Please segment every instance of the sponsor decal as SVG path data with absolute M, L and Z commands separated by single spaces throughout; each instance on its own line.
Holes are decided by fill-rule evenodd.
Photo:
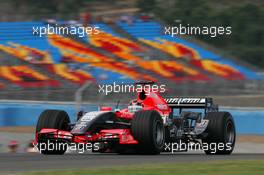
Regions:
M 168 103 L 179 104 L 204 104 L 206 100 L 205 98 L 167 98 L 164 100 Z

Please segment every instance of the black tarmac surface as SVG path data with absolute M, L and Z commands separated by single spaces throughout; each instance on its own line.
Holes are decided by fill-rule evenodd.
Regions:
M 53 170 L 64 169 L 74 169 L 79 168 L 100 167 L 122 166 L 127 165 L 137 165 L 159 163 L 180 163 L 212 161 L 227 160 L 264 160 L 264 154 L 241 154 L 239 153 L 226 156 L 218 155 L 209 156 L 204 154 L 199 154 L 181 153 L 171 154 L 167 153 L 159 155 L 127 155 L 105 154 L 67 154 L 58 156 L 56 155 L 49 155 L 49 156 L 37 154 L 16 154 L 4 153 L 0 155 L 0 174 L 13 174 L 31 171 Z

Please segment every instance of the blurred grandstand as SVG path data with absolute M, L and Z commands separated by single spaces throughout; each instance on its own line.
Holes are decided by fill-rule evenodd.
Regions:
M 164 23 L 155 18 L 139 13 L 130 1 L 120 1 L 113 3 L 105 3 L 99 6 L 97 1 L 89 8 L 93 9 L 93 15 L 96 20 L 90 21 L 88 25 L 100 27 L 100 33 L 88 35 L 82 38 L 77 35 L 58 35 L 54 34 L 41 37 L 32 34 L 32 28 L 55 24 L 42 20 L 37 20 L 30 22 L 23 20 L 12 22 L 0 22 L 0 90 L 1 99 L 14 100 L 59 101 L 74 101 L 76 91 L 87 82 L 93 82 L 85 91 L 83 99 L 90 102 L 97 101 L 100 96 L 98 92 L 98 84 L 127 83 L 132 83 L 138 80 L 153 80 L 166 85 L 168 93 L 182 96 L 231 95 L 263 94 L 264 90 L 263 77 L 258 69 L 240 60 L 222 56 L 221 51 L 215 52 L 189 39 L 164 35 Z M 56 21 L 60 26 L 83 25 L 78 21 L 73 24 L 69 24 L 68 20 Z M 106 100 L 111 100 L 121 94 L 113 94 Z M 123 100 L 131 97 L 126 95 Z

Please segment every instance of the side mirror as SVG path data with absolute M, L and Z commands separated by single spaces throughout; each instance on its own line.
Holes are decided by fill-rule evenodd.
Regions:
M 79 111 L 77 114 L 77 122 L 84 114 L 84 112 L 83 111 Z

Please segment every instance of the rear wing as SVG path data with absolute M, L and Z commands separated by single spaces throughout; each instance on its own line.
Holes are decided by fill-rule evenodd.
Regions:
M 174 108 L 179 108 L 180 110 L 183 108 L 192 108 L 205 109 L 205 113 L 206 112 L 218 111 L 218 105 L 213 104 L 213 100 L 212 98 L 208 98 L 192 97 L 170 97 L 168 98 L 164 98 L 165 101 L 169 107 Z

